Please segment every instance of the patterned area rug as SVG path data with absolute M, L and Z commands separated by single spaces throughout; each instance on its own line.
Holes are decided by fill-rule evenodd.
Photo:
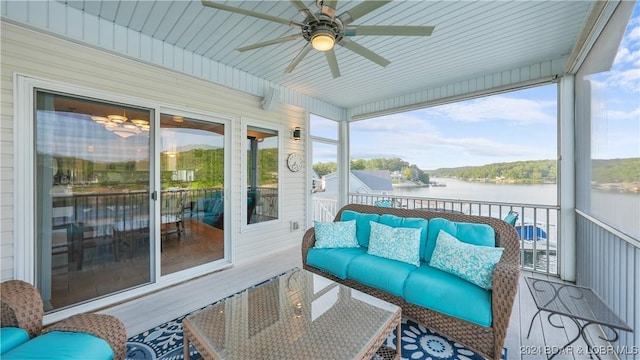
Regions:
M 459 360 L 484 360 L 483 357 L 467 349 L 462 345 L 431 331 L 422 325 L 410 320 L 403 318 L 401 328 L 401 359 L 416 360 L 440 360 L 444 359 Z M 143 332 L 128 339 L 127 344 L 126 360 L 184 360 L 182 320 L 190 314 L 187 314 Z M 396 334 L 394 330 L 386 341 L 385 345 L 391 348 L 396 349 Z M 197 360 L 203 358 L 191 344 L 189 351 L 191 360 Z M 507 359 L 506 349 L 503 349 L 502 360 Z M 266 280 L 251 287 L 256 287 L 270 280 Z
M 402 349 L 402 359 L 431 360 L 449 359 L 462 360 L 483 360 L 484 358 L 461 345 L 433 332 L 421 325 L 403 318 L 401 327 L 402 333 L 401 345 Z M 151 359 L 172 360 L 184 359 L 183 352 L 183 344 L 182 321 L 185 315 L 137 335 L 128 339 L 126 359 L 131 360 Z M 395 349 L 395 332 L 393 332 L 386 341 L 386 345 Z M 191 345 L 190 350 L 192 360 L 203 358 Z M 502 359 L 506 359 L 506 349 L 504 349 Z

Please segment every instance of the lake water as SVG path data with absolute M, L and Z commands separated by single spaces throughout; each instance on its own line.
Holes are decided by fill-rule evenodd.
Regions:
M 406 187 L 394 187 L 394 195 L 437 198 L 440 199 L 454 199 L 499 202 L 531 204 L 542 205 L 557 205 L 557 188 L 555 184 L 503 184 L 470 182 L 453 179 L 439 179 L 433 178 L 430 180 L 446 184 L 446 187 L 418 187 L 414 188 Z
M 558 205 L 556 184 L 504 184 L 469 182 L 455 179 L 439 179 L 433 178 L 432 181 L 446 184 L 446 187 L 430 187 L 412 188 L 394 187 L 394 195 L 445 199 L 454 199 L 541 205 Z M 599 190 L 592 190 L 589 200 L 590 214 L 628 235 L 636 239 L 640 239 L 640 194 L 634 193 L 607 192 Z M 555 225 L 554 219 L 550 217 L 550 222 Z
M 470 182 L 447 178 L 439 179 L 434 178 L 430 180 L 447 185 L 443 187 L 422 187 L 418 188 L 394 187 L 394 195 L 473 201 L 480 201 L 514 203 L 534 205 L 558 205 L 557 185 L 553 184 L 503 184 Z M 608 192 L 593 190 L 589 199 L 591 209 L 589 213 L 633 238 L 640 239 L 640 194 Z M 536 259 L 537 267 L 546 269 L 547 252 L 538 252 Z M 525 251 L 524 265 L 533 264 L 533 254 Z M 552 228 L 557 225 L 556 213 L 551 212 L 548 222 Z M 555 252 L 549 254 L 550 267 L 552 271 L 556 268 Z M 551 230 L 549 236 L 553 242 L 555 235 L 555 229 Z M 530 213 L 524 216 L 530 218 Z M 543 217 L 539 216 L 538 221 Z M 538 214 L 542 214 L 539 209 Z

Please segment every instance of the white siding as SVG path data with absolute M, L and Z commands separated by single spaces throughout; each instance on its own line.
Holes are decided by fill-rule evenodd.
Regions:
M 312 112 L 334 120 L 342 120 L 345 111 L 341 108 L 303 94 L 248 73 L 223 64 L 174 45 L 149 36 L 132 29 L 126 28 L 104 18 L 91 15 L 57 1 L 33 2 L 12 1 L 3 3 L 2 12 L 3 21 L 9 21 L 43 30 L 62 37 L 126 57 L 146 62 L 235 89 L 257 96 L 263 96 L 265 87 L 275 87 L 280 90 L 282 102 L 307 109 Z M 152 19 L 145 10 L 139 14 Z
M 14 206 L 13 187 L 14 172 L 13 163 L 13 106 L 14 72 L 30 76 L 132 97 L 164 105 L 184 108 L 232 119 L 232 150 L 231 207 L 234 213 L 234 222 L 230 228 L 234 251 L 234 260 L 238 262 L 246 261 L 298 244 L 305 230 L 290 231 L 289 221 L 305 222 L 305 171 L 294 173 L 283 171 L 283 196 L 281 221 L 264 227 L 259 231 L 240 233 L 239 221 L 245 217 L 240 216 L 240 194 L 243 187 L 240 181 L 240 156 L 244 143 L 240 137 L 240 117 L 247 117 L 282 125 L 285 130 L 283 155 L 295 151 L 304 155 L 305 140 L 293 141 L 286 134 L 296 125 L 306 131 L 306 113 L 303 109 L 288 105 L 280 105 L 275 111 L 267 112 L 259 107 L 260 97 L 139 62 L 22 28 L 2 21 L 1 86 L 2 90 L 0 127 L 2 131 L 0 139 L 1 158 L 0 169 L 0 216 L 2 280 L 13 278 L 14 270 L 13 244 L 17 241 L 33 241 L 33 239 L 15 239 L 13 229 L 13 210 Z

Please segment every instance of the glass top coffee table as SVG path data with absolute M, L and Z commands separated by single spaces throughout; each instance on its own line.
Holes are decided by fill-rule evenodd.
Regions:
M 400 349 L 401 308 L 302 269 L 293 269 L 279 276 L 187 316 L 183 322 L 185 359 L 190 359 L 189 346 L 191 342 L 205 359 L 370 359 L 376 354 L 382 358 L 400 358 L 396 351 L 382 345 L 390 334 L 396 329 L 396 349 Z

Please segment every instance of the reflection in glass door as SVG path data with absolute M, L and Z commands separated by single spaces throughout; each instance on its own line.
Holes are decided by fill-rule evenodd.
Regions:
M 161 189 L 159 198 L 160 207 L 161 274 L 166 275 L 224 258 L 224 125 L 187 117 L 162 113 L 160 119 L 160 179 Z
M 312 164 L 313 168 L 312 191 L 312 196 L 311 221 L 333 221 L 335 215 L 337 210 L 337 145 L 316 140 L 312 141 Z M 327 177 L 333 177 L 335 180 L 329 183 L 334 186 L 327 186 Z
M 56 310 L 151 282 L 149 215 L 150 154 L 149 141 L 150 120 L 153 116 L 153 110 L 137 108 L 38 90 L 36 94 L 35 118 L 36 154 L 36 204 L 33 212 L 36 218 L 36 251 L 37 285 L 42 295 L 47 311 Z

